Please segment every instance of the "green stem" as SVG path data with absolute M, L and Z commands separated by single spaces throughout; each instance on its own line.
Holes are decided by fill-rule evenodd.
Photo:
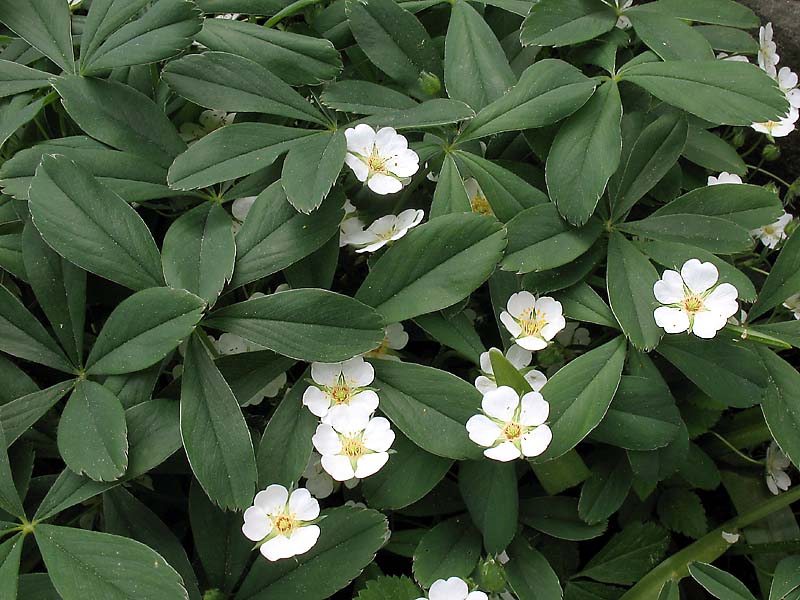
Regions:
M 701 561 L 711 563 L 725 553 L 731 546 L 722 536 L 722 532 L 736 533 L 743 528 L 760 520 L 800 499 L 800 486 L 764 502 L 759 506 L 752 510 L 737 516 L 704 536 L 692 544 L 663 561 L 622 596 L 621 600 L 652 600 L 657 597 L 664 584 L 671 579 L 680 580 L 688 575 L 688 565 L 693 562 Z
M 730 324 L 726 324 L 725 329 L 737 335 L 742 339 L 746 339 L 769 346 L 770 346 L 782 349 L 792 349 L 791 345 L 774 337 L 757 331 L 744 326 Z
M 726 439 L 722 436 L 713 430 L 709 430 L 708 434 L 709 433 L 716 437 L 718 439 L 728 448 L 738 456 L 747 462 L 758 466 L 763 468 L 765 466 L 763 462 L 754 459 L 744 454 Z
M 772 178 L 786 187 L 787 189 L 791 187 L 791 184 L 787 182 L 781 178 L 771 172 L 764 169 L 759 166 L 751 165 L 745 165 L 750 169 L 754 170 L 768 176 Z
M 321 2 L 323 0 L 297 0 L 293 3 L 281 10 L 267 21 L 264 25 L 264 27 L 271 28 L 285 18 L 293 15 L 307 7 Z

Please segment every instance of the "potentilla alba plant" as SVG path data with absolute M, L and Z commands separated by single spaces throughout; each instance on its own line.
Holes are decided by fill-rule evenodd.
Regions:
M 477 444 L 487 448 L 483 453 L 488 458 L 504 462 L 511 461 L 521 457 L 534 457 L 544 453 L 552 440 L 552 432 L 546 424 L 549 414 L 549 404 L 539 392 L 528 392 L 521 399 L 515 390 L 507 386 L 501 386 L 484 394 L 481 404 L 482 414 L 471 416 L 466 425 L 470 439 Z
M 344 362 L 328 364 L 316 362 L 311 364 L 311 372 L 312 384 L 308 386 L 303 395 L 303 403 L 316 417 L 325 418 L 334 407 L 349 406 L 358 409 L 366 415 L 372 414 L 377 408 L 379 404 L 379 398 L 376 392 L 368 387 L 374 381 L 374 368 L 360 356 Z
M 312 439 L 314 447 L 321 455 L 321 466 L 337 481 L 347 481 L 354 478 L 363 479 L 375 474 L 385 465 L 389 458 L 388 451 L 394 441 L 395 435 L 388 420 L 382 417 L 373 417 L 357 407 L 347 406 L 331 412 L 329 422 L 319 424 Z
M 252 506 L 245 511 L 242 532 L 249 539 L 258 543 L 261 554 L 270 561 L 276 561 L 307 553 L 316 543 L 320 534 L 320 528 L 314 523 L 320 514 L 319 503 L 306 488 L 298 488 L 290 493 L 284 486 L 273 484 L 256 495 Z
M 753 237 L 758 239 L 763 245 L 770 249 L 774 249 L 781 242 L 787 238 L 786 228 L 791 224 L 793 218 L 791 214 L 784 212 L 782 216 L 775 222 L 753 230 L 750 233 Z
M 514 343 L 505 354 L 506 359 L 516 368 L 522 372 L 525 379 L 534 391 L 540 391 L 547 381 L 547 377 L 540 370 L 528 368 L 532 360 L 532 353 Z M 490 356 L 490 352 L 498 349 L 492 348 L 488 351 L 481 353 L 479 360 L 481 373 L 474 382 L 475 386 L 483 395 L 498 388 L 494 375 Z
M 456 577 L 451 577 L 447 579 L 438 579 L 430 587 L 427 597 L 421 597 L 416 600 L 488 600 L 487 594 L 480 591 L 474 591 L 470 592 L 468 584 L 460 578 Z
M 526 290 L 511 295 L 507 303 L 506 310 L 501 313 L 500 319 L 517 344 L 527 350 L 534 351 L 543 350 L 559 331 L 563 329 L 566 324 L 561 303 L 551 297 L 545 296 L 538 298 Z
M 728 319 L 738 312 L 738 290 L 730 283 L 717 284 L 719 273 L 717 269 L 712 263 L 692 259 L 684 263 L 680 273 L 672 270 L 665 270 L 660 280 L 655 283 L 653 290 L 656 299 L 664 305 L 655 309 L 654 316 L 656 323 L 668 333 L 690 332 L 698 337 L 708 339 L 715 337 L 718 331 L 724 328 Z
M 416 209 L 407 209 L 396 215 L 387 215 L 378 219 L 365 229 L 361 230 L 356 229 L 354 224 L 353 229 L 349 228 L 343 239 L 346 243 L 355 247 L 357 253 L 375 252 L 389 243 L 400 239 L 406 235 L 410 229 L 418 225 L 424 217 L 424 211 Z
M 773 41 L 774 33 L 772 23 L 770 22 L 760 28 L 759 35 L 758 63 L 761 68 L 771 76 L 775 77 L 777 70 L 777 65 L 780 61 L 780 57 L 777 52 L 777 44 Z
M 777 495 L 788 490 L 791 485 L 791 478 L 786 471 L 791 467 L 791 462 L 774 441 L 768 446 L 766 458 L 766 480 L 768 489 L 773 495 Z
M 727 172 L 723 172 L 716 176 L 708 176 L 707 184 L 710 186 L 724 184 L 742 184 L 743 182 L 739 175 L 733 174 Z
M 409 148 L 407 139 L 390 127 L 381 128 L 376 131 L 366 124 L 360 124 L 355 127 L 346 130 L 347 149 L 346 164 L 352 169 L 358 180 L 366 183 L 370 190 L 381 195 L 397 193 L 402 189 L 404 180 L 415 174 L 419 168 L 419 156 Z
M 409 340 L 409 336 L 401 323 L 394 323 L 384 327 L 384 338 L 380 345 L 375 349 L 366 354 L 371 358 L 379 358 L 393 360 L 400 360 L 392 351 L 396 352 L 405 348 Z

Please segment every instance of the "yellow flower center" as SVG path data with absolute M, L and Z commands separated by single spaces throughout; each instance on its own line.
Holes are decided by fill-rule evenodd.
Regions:
M 352 459 L 360 458 L 364 454 L 366 449 L 360 438 L 342 438 L 342 454 Z
M 333 387 L 330 394 L 335 404 L 349 404 L 352 396 L 352 393 L 349 387 L 345 384 L 340 383 Z
M 764 234 L 768 235 L 772 235 L 775 233 L 775 229 L 770 225 L 763 227 L 763 230 Z
M 510 422 L 505 425 L 502 431 L 502 433 L 509 441 L 513 441 L 517 439 L 521 436 L 522 432 L 522 426 L 518 423 L 514 422 Z
M 296 525 L 296 520 L 290 515 L 285 513 L 271 518 L 274 529 L 281 535 L 286 536 L 292 532 Z
M 377 148 L 373 146 L 372 152 L 367 158 L 367 165 L 371 173 L 389 174 L 388 170 L 386 166 L 387 159 L 381 156 L 378 152 Z
M 470 200 L 471 210 L 476 213 L 483 215 L 494 215 L 493 211 L 486 197 L 479 193 Z
M 547 325 L 547 321 L 542 313 L 534 309 L 528 308 L 523 313 L 518 321 L 524 335 L 527 336 L 533 336 L 539 334 L 543 328 Z
M 702 299 L 696 295 L 686 297 L 683 301 L 683 308 L 687 313 L 694 314 L 704 309 L 704 304 Z

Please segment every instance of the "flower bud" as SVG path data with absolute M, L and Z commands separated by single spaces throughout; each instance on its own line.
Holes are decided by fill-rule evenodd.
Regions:
M 438 76 L 433 73 L 426 71 L 422 71 L 418 80 L 418 83 L 421 89 L 427 94 L 431 96 L 438 96 L 441 90 L 441 82 L 438 77 Z
M 203 600 L 224 600 L 224 595 L 222 591 L 218 589 L 210 589 L 205 592 L 203 596 Z
M 740 148 L 744 145 L 746 140 L 746 134 L 742 129 L 738 129 L 735 133 L 731 141 L 732 145 L 736 148 Z
M 505 589 L 506 580 L 504 570 L 501 564 L 493 558 L 489 557 L 479 564 L 476 576 L 476 582 L 479 588 L 489 593 L 499 593 Z
M 773 144 L 768 144 L 763 148 L 762 152 L 762 156 L 765 161 L 771 162 L 777 160 L 781 155 L 780 148 Z

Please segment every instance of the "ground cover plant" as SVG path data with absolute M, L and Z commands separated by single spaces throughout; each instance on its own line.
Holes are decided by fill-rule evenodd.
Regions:
M 800 234 L 792 215 L 800 185 L 771 172 L 799 118 L 798 76 L 780 60 L 780 41 L 749 9 L 729 0 L 538 0 L 0 0 L 0 453 L 0 598 L 4 600 L 325 600 L 674 600 L 698 598 L 785 600 L 800 598 L 800 486 L 792 486 L 800 459 Z

